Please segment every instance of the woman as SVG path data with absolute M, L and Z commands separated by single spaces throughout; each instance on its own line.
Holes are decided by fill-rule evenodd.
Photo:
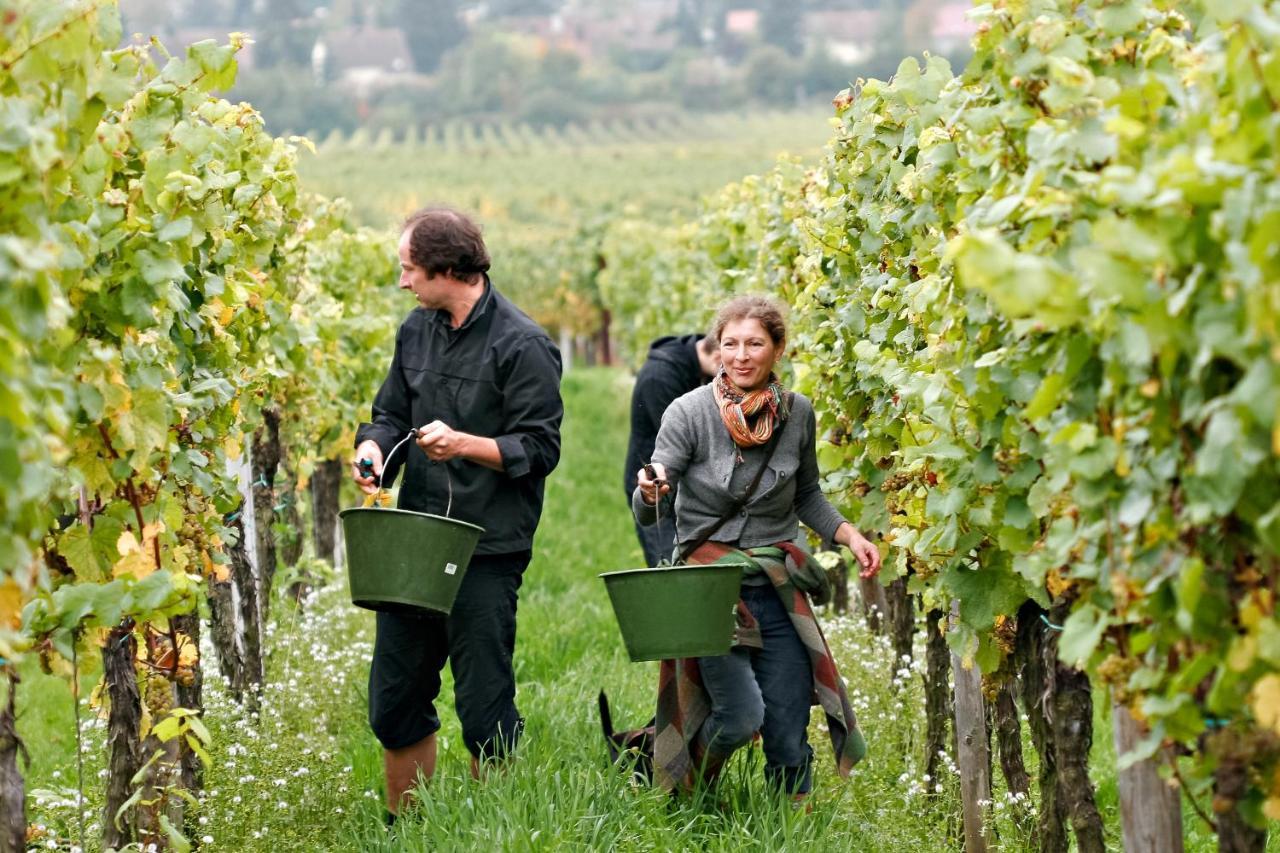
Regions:
M 657 502 L 679 484 L 674 510 L 678 554 L 695 563 L 712 562 L 728 554 L 745 554 L 749 561 L 743 577 L 734 646 L 728 655 L 662 662 L 655 753 L 655 780 L 668 789 L 714 778 L 729 755 L 760 732 L 766 760 L 766 780 L 800 799 L 811 790 L 811 750 L 806 739 L 809 710 L 815 695 L 826 711 L 839 771 L 844 776 L 866 751 L 839 675 L 813 615 L 806 592 L 818 590 L 826 575 L 795 542 L 800 520 L 825 539 L 849 547 L 861 565 L 863 578 L 876 574 L 882 561 L 878 549 L 841 516 L 820 491 L 815 446 L 815 416 L 810 401 L 781 387 L 773 369 L 785 349 L 785 324 L 779 305 L 764 297 L 744 296 L 722 306 L 711 333 L 719 346 L 723 367 L 712 382 L 677 399 L 664 414 L 649 470 L 640 470 L 632 506 L 641 524 L 652 524 L 659 513 Z

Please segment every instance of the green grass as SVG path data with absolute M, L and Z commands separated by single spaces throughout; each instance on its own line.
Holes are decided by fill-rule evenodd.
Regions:
M 759 749 L 736 756 L 717 795 L 672 800 L 653 790 L 631 788 L 622 774 L 607 765 L 596 713 L 596 692 L 607 688 L 619 726 L 639 725 L 652 714 L 657 667 L 627 662 L 598 572 L 639 565 L 640 559 L 620 485 L 630 379 L 618 371 L 576 368 L 565 377 L 566 416 L 561 467 L 549 479 L 544 517 L 521 594 L 517 649 L 518 703 L 529 725 L 516 762 L 479 784 L 468 778 L 468 759 L 451 706 L 452 689 L 447 677 L 440 704 L 444 721 L 438 776 L 419 793 L 419 803 L 391 832 L 382 827 L 381 752 L 365 721 L 366 685 L 373 617 L 349 605 L 342 582 L 322 590 L 300 616 L 278 604 L 270 635 L 269 683 L 258 719 L 246 716 L 215 683 L 206 692 L 214 761 L 200 805 L 188 814 L 192 837 L 208 849 L 289 851 L 336 850 L 784 850 L 931 851 L 960 849 L 957 776 L 946 770 L 932 798 L 923 793 L 920 747 L 924 730 L 920 652 L 912 668 L 898 672 L 886 639 L 870 633 L 859 615 L 822 617 L 870 746 L 870 755 L 846 783 L 834 777 L 829 745 L 817 713 L 810 733 L 818 758 L 812 813 L 798 812 L 763 787 Z M 70 698 L 64 681 L 28 668 L 22 689 L 20 730 L 32 751 L 31 788 L 41 789 L 32 814 L 49 839 L 67 846 L 74 838 L 74 756 Z M 1119 849 L 1113 754 L 1106 714 L 1099 708 L 1092 765 L 1110 840 Z M 103 723 L 93 719 L 86 734 L 90 848 L 102 810 Z M 1003 794 L 996 792 L 993 850 L 1028 850 L 1028 836 L 1015 825 Z M 1215 846 L 1187 809 L 1188 850 L 1212 850 Z

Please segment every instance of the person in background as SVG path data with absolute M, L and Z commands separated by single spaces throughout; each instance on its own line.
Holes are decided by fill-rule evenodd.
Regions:
M 631 398 L 629 443 L 624 468 L 624 483 L 629 504 L 637 484 L 637 471 L 650 460 L 664 412 L 674 400 L 705 383 L 720 369 L 720 353 L 715 341 L 700 334 L 660 337 L 651 343 L 644 363 L 637 374 Z M 636 522 L 636 530 L 648 567 L 657 566 L 661 560 L 670 560 L 674 545 L 675 527 L 673 518 L 663 517 L 654 524 L 646 526 Z
M 774 370 L 785 350 L 786 332 L 781 306 L 765 297 L 743 296 L 721 307 L 711 332 L 724 364 L 712 382 L 678 398 L 663 417 L 649 469 L 638 469 L 632 509 L 641 525 L 655 522 L 659 500 L 669 505 L 671 490 L 679 487 L 674 502 L 678 547 L 690 563 L 707 564 L 733 555 L 745 561 L 734 642 L 728 655 L 661 661 L 657 708 L 654 765 L 655 782 L 668 790 L 714 779 L 729 756 L 760 732 L 765 759 L 764 776 L 775 788 L 800 800 L 810 792 L 812 751 L 806 738 L 811 706 L 815 699 L 824 707 L 839 774 L 846 775 L 867 750 L 833 658 L 815 618 L 809 599 L 831 594 L 824 570 L 795 542 L 801 520 L 824 540 L 850 548 L 867 578 L 880 570 L 881 554 L 821 493 L 816 455 L 816 417 L 809 399 L 783 388 Z
M 440 720 L 434 704 L 441 687 L 441 670 L 448 659 L 454 678 L 454 701 L 474 776 L 479 777 L 482 762 L 511 755 L 524 727 L 515 703 L 514 653 L 517 598 L 543 505 L 545 479 L 558 464 L 563 407 L 560 394 L 561 356 L 547 334 L 494 287 L 488 276 L 490 261 L 480 230 L 470 219 L 453 209 L 438 207 L 417 212 L 405 222 L 399 244 L 400 287 L 412 293 L 419 304 L 399 327 L 389 373 L 372 404 L 372 420 L 357 430 L 354 480 L 366 494 L 392 483 L 407 456 L 398 505 L 404 509 L 456 518 L 485 527 L 449 615 L 379 612 L 369 686 L 369 720 L 384 750 L 388 819 L 392 823 L 419 774 L 429 780 L 435 771 Z M 407 446 L 390 459 L 386 455 L 415 428 L 417 449 Z

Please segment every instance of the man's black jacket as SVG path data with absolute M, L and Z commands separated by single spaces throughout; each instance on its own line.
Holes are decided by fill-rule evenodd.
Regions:
M 629 499 L 635 488 L 638 470 L 650 460 L 663 413 L 675 399 L 699 387 L 706 379 L 702 371 L 696 347 L 703 334 L 662 337 L 652 342 L 645 362 L 637 374 L 631 400 L 630 438 L 624 473 L 624 485 Z
M 421 427 L 437 419 L 456 430 L 497 440 L 505 470 L 501 473 L 461 458 L 433 464 L 411 439 L 387 463 L 384 479 L 389 486 L 407 459 L 399 507 L 444 516 L 448 497 L 445 468 L 452 479 L 452 517 L 486 528 L 475 552 L 481 555 L 529 550 L 542 509 L 545 477 L 557 466 L 560 453 L 560 424 L 564 413 L 559 390 L 561 355 L 545 332 L 486 281 L 486 291 L 459 329 L 450 329 L 448 311 L 415 309 L 398 329 L 393 362 L 372 406 L 372 423 L 360 424 L 355 444 L 373 438 L 385 457 L 412 427 Z

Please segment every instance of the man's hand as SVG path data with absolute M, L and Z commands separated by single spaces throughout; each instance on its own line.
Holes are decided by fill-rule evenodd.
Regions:
M 666 480 L 665 469 L 663 465 L 655 462 L 645 466 L 638 472 L 638 482 L 644 502 L 649 505 L 655 505 L 660 496 L 670 492 L 670 486 Z
M 384 462 L 382 452 L 378 444 L 372 440 L 366 440 L 357 447 L 355 457 L 352 462 L 353 479 L 365 494 L 375 494 L 378 490 L 378 483 L 384 468 Z M 372 476 L 365 476 L 359 464 L 361 460 L 368 460 L 372 462 Z
M 443 422 L 435 420 L 420 428 L 416 443 L 425 452 L 429 459 L 437 462 L 446 461 L 465 455 L 466 451 L 466 440 L 471 436 L 453 429 Z

